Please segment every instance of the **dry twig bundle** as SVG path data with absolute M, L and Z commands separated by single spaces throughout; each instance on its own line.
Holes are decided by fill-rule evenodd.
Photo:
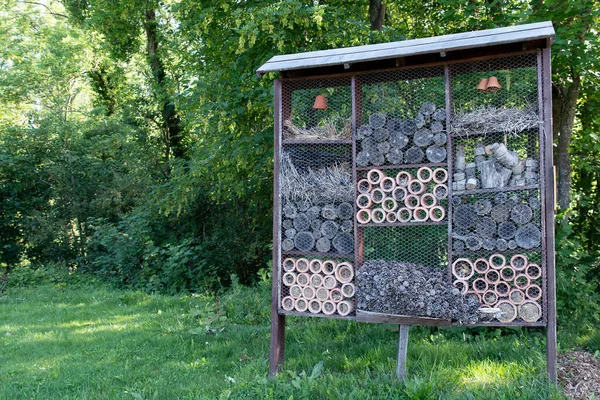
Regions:
M 534 108 L 529 107 L 525 110 L 514 108 L 498 108 L 491 106 L 487 106 L 467 113 L 461 113 L 454 115 L 452 123 L 452 130 L 455 134 L 467 136 L 474 133 L 480 133 L 484 134 L 493 133 L 518 134 L 524 130 L 538 127 L 540 123 L 538 115 Z

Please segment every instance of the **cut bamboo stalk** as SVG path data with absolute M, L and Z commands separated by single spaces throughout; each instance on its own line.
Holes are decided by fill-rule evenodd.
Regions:
M 513 304 L 518 305 L 524 302 L 525 300 L 525 295 L 522 290 L 516 289 L 514 289 L 510 291 L 509 295 L 509 299 Z
M 368 171 L 367 176 L 367 181 L 373 185 L 378 185 L 385 176 L 385 175 L 381 170 L 377 169 L 372 169 Z
M 412 218 L 412 210 L 408 208 L 400 208 L 396 213 L 398 221 L 404 223 L 409 222 Z
M 287 296 L 282 299 L 282 308 L 286 311 L 292 311 L 294 308 L 295 304 L 295 300 L 290 296 Z
M 308 311 L 313 314 L 317 314 L 321 312 L 322 302 L 316 299 L 313 299 L 309 301 L 308 306 Z
M 454 287 L 456 287 L 460 292 L 460 293 L 464 295 L 467 294 L 468 288 L 469 286 L 467 281 L 466 280 L 458 279 L 453 282 Z
M 429 210 L 423 207 L 416 207 L 413 211 L 413 213 L 414 221 L 419 222 L 424 222 L 428 220 L 429 218 Z
M 283 270 L 286 272 L 291 272 L 295 270 L 295 266 L 296 260 L 292 258 L 285 258 L 282 264 L 283 266 Z
M 445 217 L 445 209 L 441 206 L 433 206 L 433 207 L 429 209 L 429 217 L 432 221 L 437 222 L 442 221 Z
M 284 273 L 282 278 L 284 285 L 289 287 L 290 286 L 294 285 L 296 282 L 296 274 L 293 272 L 288 272 Z
M 485 278 L 489 285 L 490 284 L 495 284 L 499 282 L 500 280 L 500 275 L 498 271 L 497 270 L 489 269 L 485 274 Z
M 452 265 L 452 272 L 455 277 L 461 280 L 467 280 L 472 277 L 474 273 L 474 269 L 473 264 L 470 259 L 464 258 L 456 259 Z
M 337 310 L 338 314 L 342 316 L 346 316 L 350 314 L 354 309 L 354 303 L 348 300 L 343 300 L 345 301 L 340 301 L 337 305 Z
M 497 253 L 496 254 L 492 254 L 489 258 L 489 263 L 492 268 L 499 270 L 503 268 L 506 264 L 506 259 L 504 255 Z
M 282 242 L 281 246 L 283 251 L 290 251 L 294 249 L 295 245 L 294 240 L 290 239 L 284 239 Z
M 435 183 L 440 184 L 446 183 L 448 179 L 448 173 L 446 169 L 442 168 L 438 168 L 433 171 L 432 178 Z
M 353 268 L 351 264 L 347 262 L 342 262 L 337 265 L 335 272 L 335 276 L 337 280 L 341 283 L 350 283 L 352 280 L 354 276 L 354 272 Z
M 372 205 L 371 195 L 367 193 L 362 193 L 357 196 L 356 203 L 359 208 L 363 209 L 367 209 L 371 207 Z
M 422 182 L 418 180 L 412 180 L 408 185 L 408 190 L 411 194 L 416 195 L 420 194 L 424 192 L 426 188 L 426 185 Z
M 538 300 L 542 295 L 542 291 L 540 287 L 536 284 L 530 284 L 528 288 L 525 289 L 525 293 L 528 299 L 533 300 Z
M 371 220 L 371 210 L 367 209 L 362 209 L 357 212 L 357 221 L 361 224 L 366 224 L 370 222 Z
M 322 262 L 322 272 L 327 275 L 331 275 L 334 274 L 335 268 L 335 264 L 333 261 L 329 260 L 326 260 Z
M 372 222 L 377 223 L 382 223 L 385 221 L 386 215 L 385 211 L 380 208 L 378 208 L 371 211 L 371 218 Z
M 355 285 L 351 283 L 344 283 L 341 288 L 342 293 L 346 298 L 350 298 L 354 296 L 355 294 Z
M 422 167 L 417 170 L 417 174 L 416 175 L 418 180 L 424 183 L 430 182 L 433 178 L 433 172 L 431 168 L 427 167 Z
M 302 287 L 304 287 L 308 285 L 310 281 L 310 277 L 308 273 L 301 273 L 297 275 L 296 280 L 297 284 Z
M 510 287 L 508 283 L 500 281 L 501 282 L 496 283 L 495 286 L 495 290 L 496 294 L 500 297 L 507 297 L 510 291 Z
M 323 281 L 323 285 L 326 289 L 330 290 L 336 287 L 337 285 L 337 281 L 334 276 L 330 275 L 328 275 L 324 277 Z
M 397 216 L 395 212 L 388 212 L 386 215 L 386 222 L 391 223 L 395 223 L 397 220 Z
M 315 289 L 322 286 L 323 284 L 323 276 L 317 273 L 314 274 L 310 276 L 310 285 Z
M 404 171 L 400 171 L 396 176 L 396 182 L 397 186 L 404 187 L 408 187 L 409 184 L 413 179 L 412 175 L 408 172 Z
M 534 280 L 539 278 L 540 277 L 542 273 L 541 268 L 536 264 L 532 263 L 527 266 L 526 270 L 526 274 L 529 278 L 530 280 Z
M 382 201 L 381 205 L 384 211 L 388 213 L 392 212 L 396 210 L 398 206 L 398 204 L 395 199 L 391 197 L 387 197 Z
M 315 294 L 316 299 L 323 301 L 327 300 L 329 297 L 329 291 L 324 287 L 320 287 L 316 289 Z
M 380 189 L 377 188 L 372 190 L 370 195 L 371 199 L 372 202 L 377 204 L 381 203 L 386 196 L 386 194 Z
M 309 269 L 313 274 L 317 274 L 321 272 L 322 264 L 321 260 L 317 259 L 312 259 L 314 260 L 310 260 L 309 265 Z
M 437 200 L 435 196 L 431 193 L 424 193 L 420 198 L 420 203 L 422 207 L 426 208 L 430 208 L 436 206 L 437 202 Z
M 481 278 L 478 278 L 473 281 L 472 286 L 473 290 L 477 293 L 480 294 L 484 293 L 489 290 L 488 289 L 488 284 L 485 279 Z
M 407 195 L 407 191 L 406 188 L 402 187 L 397 187 L 393 190 L 392 195 L 392 197 L 397 201 L 403 201 Z
M 314 288 L 310 286 L 307 286 L 303 288 L 303 297 L 308 300 L 313 299 L 315 296 L 315 290 Z
M 479 258 L 474 261 L 473 265 L 475 272 L 479 273 L 480 274 L 485 274 L 489 269 L 490 268 L 488 260 L 484 258 Z
M 309 269 L 309 260 L 305 258 L 298 258 L 295 263 L 295 270 L 301 273 L 307 272 Z
M 497 294 L 493 291 L 489 290 L 482 294 L 482 299 L 484 303 L 491 306 L 495 305 L 498 299 L 498 298 Z
M 335 303 L 337 303 L 343 300 L 343 295 L 340 289 L 336 288 L 330 290 L 330 300 Z
M 404 203 L 407 209 L 413 210 L 418 207 L 419 207 L 420 203 L 420 198 L 415 195 L 411 194 L 407 196 L 406 196 L 404 200 Z
M 299 312 L 304 312 L 306 311 L 308 307 L 308 303 L 306 299 L 302 298 L 299 298 L 295 299 L 295 310 Z
M 302 295 L 302 288 L 298 285 L 293 285 L 292 287 L 291 285 L 289 292 L 290 292 L 290 296 L 295 299 L 298 298 L 300 298 Z
M 357 191 L 360 193 L 369 193 L 372 189 L 373 187 L 371 183 L 366 179 L 361 179 L 357 184 Z
M 524 274 L 520 274 L 514 277 L 514 284 L 517 288 L 525 291 L 530 284 L 531 283 L 529 278 Z
M 323 301 L 322 306 L 322 312 L 326 315 L 331 315 L 335 313 L 337 308 L 336 309 L 336 304 L 330 300 L 325 300 L 327 301 Z
M 528 264 L 528 260 L 526 256 L 522 254 L 516 254 L 511 257 L 510 263 L 513 268 L 517 271 L 521 271 L 525 270 Z
M 394 178 L 385 176 L 385 177 L 381 179 L 380 184 L 381 189 L 385 192 L 389 193 L 393 191 L 396 187 L 396 183 Z
M 433 189 L 433 193 L 435 197 L 439 200 L 446 199 L 448 196 L 448 188 L 446 184 L 437 184 Z
M 515 277 L 516 274 L 514 269 L 510 266 L 506 266 L 500 270 L 500 275 L 503 280 L 507 282 L 508 282 L 512 281 Z

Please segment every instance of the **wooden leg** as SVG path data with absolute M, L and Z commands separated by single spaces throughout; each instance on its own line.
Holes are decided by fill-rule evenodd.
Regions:
M 557 382 L 557 372 L 556 367 L 557 349 L 556 324 L 548 324 L 546 333 L 547 339 L 546 348 L 546 352 L 547 372 L 548 378 L 551 383 L 556 384 Z
M 397 367 L 396 372 L 398 380 L 404 380 L 406 373 L 406 363 L 408 343 L 409 325 L 399 325 L 398 355 L 397 358 Z
M 274 378 L 279 372 L 280 369 L 284 362 L 285 338 L 285 315 L 278 315 L 277 308 L 278 304 L 274 301 L 272 305 L 271 320 L 270 354 L 269 375 L 270 379 Z

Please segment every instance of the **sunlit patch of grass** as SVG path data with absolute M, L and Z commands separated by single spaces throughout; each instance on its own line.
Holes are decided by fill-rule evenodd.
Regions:
M 59 289 L 54 287 L 42 287 L 11 292 L 0 304 L 0 352 L 0 399 L 131 399 L 138 395 L 145 399 L 220 399 L 288 399 L 410 399 L 414 398 L 461 399 L 479 398 L 502 399 L 560 397 L 545 384 L 543 344 L 538 335 L 520 332 L 509 335 L 492 332 L 486 336 L 429 328 L 411 327 L 407 366 L 408 374 L 406 384 L 395 378 L 398 327 L 315 318 L 290 317 L 287 321 L 286 360 L 283 373 L 273 381 L 267 380 L 269 345 L 269 288 L 265 285 L 257 288 L 240 288 L 220 297 L 218 308 L 212 295 L 155 296 L 133 291 L 120 291 L 104 288 Z

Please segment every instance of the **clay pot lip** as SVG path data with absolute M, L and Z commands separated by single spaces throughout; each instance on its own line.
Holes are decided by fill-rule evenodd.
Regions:
M 480 81 L 479 85 L 477 86 L 477 90 L 481 92 L 487 92 L 488 80 L 487 78 L 482 78 Z
M 488 92 L 495 92 L 501 89 L 501 87 L 502 87 L 498 81 L 498 78 L 495 76 L 491 76 L 488 80 L 486 90 Z

